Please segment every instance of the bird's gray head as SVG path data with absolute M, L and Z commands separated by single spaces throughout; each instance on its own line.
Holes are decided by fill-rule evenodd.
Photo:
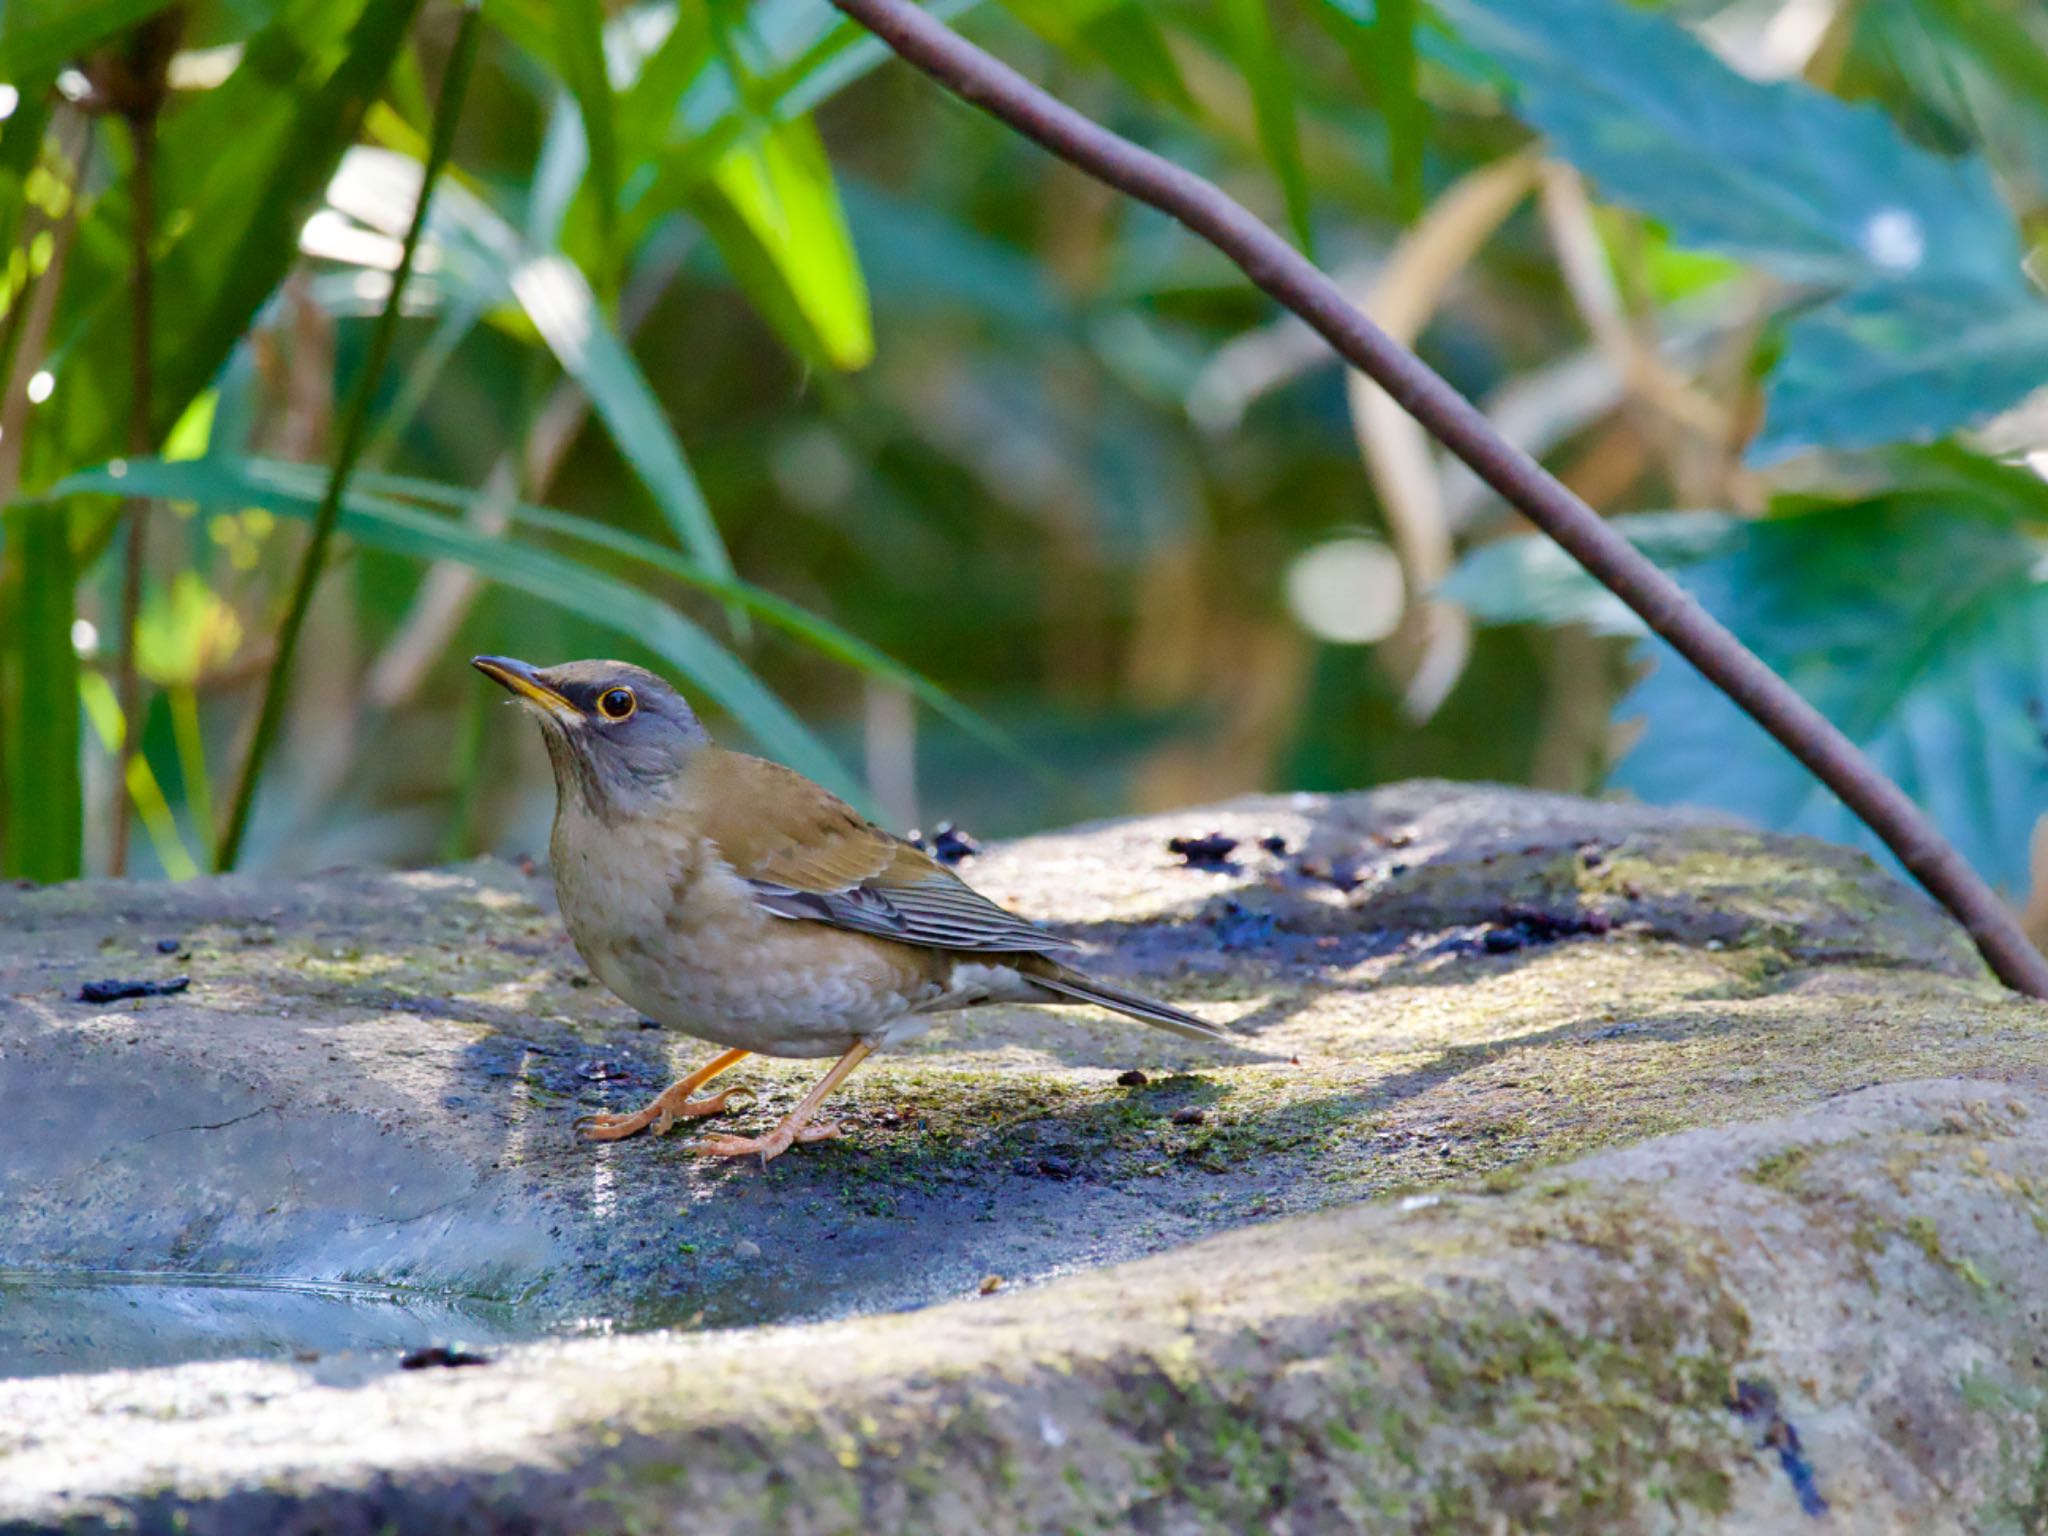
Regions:
M 648 670 L 617 661 L 585 660 L 540 669 L 506 656 L 477 656 L 471 665 L 504 687 L 539 718 L 561 800 L 576 793 L 590 810 L 611 820 L 630 816 L 656 799 L 709 738 L 689 705 L 675 689 Z

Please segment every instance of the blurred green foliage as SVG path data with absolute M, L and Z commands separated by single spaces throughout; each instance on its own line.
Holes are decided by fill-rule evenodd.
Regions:
M 378 313 L 401 304 L 398 339 L 291 684 L 284 746 L 267 768 L 249 860 L 277 867 L 536 847 L 548 803 L 540 754 L 460 664 L 474 651 L 620 655 L 674 672 L 723 734 L 803 766 L 896 821 L 949 816 L 989 832 L 1266 787 L 1336 787 L 1425 772 L 1721 804 L 1772 824 L 1856 837 L 1842 810 L 1438 451 L 1372 421 L 1324 351 L 1185 230 L 1106 193 L 900 68 L 823 0 L 486 0 L 484 45 L 407 291 L 390 293 L 458 15 L 445 0 L 7 0 L 0 33 L 0 870 L 45 879 L 107 866 L 116 801 L 144 832 L 135 865 L 176 875 L 208 863 L 310 515 Z M 2048 17 L 2020 0 L 939 0 L 933 7 L 1087 110 L 1222 183 L 1295 238 L 1599 508 L 1628 518 L 1649 549 L 1897 775 L 1992 879 L 2023 895 L 2047 766 L 2037 614 L 2048 503 L 2026 455 L 2047 445 L 2048 311 L 2028 270 L 2048 208 Z M 123 519 L 146 508 L 135 763 L 120 768 Z M 1340 538 L 1361 555 L 1352 597 L 1298 581 L 1303 556 Z M 136 421 L 135 273 L 146 259 L 155 296 L 145 425 Z

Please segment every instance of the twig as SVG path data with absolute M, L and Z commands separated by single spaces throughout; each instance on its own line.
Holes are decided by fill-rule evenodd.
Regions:
M 338 518 L 346 484 L 366 439 L 375 389 L 386 362 L 436 183 L 449 157 L 455 127 L 478 47 L 480 0 L 467 0 L 444 77 L 420 190 L 400 260 L 347 408 L 333 469 L 298 570 L 289 606 L 279 630 L 276 650 L 249 749 L 220 841 L 216 868 L 231 872 L 238 858 L 262 769 L 275 738 L 296 647 Z
M 110 58 L 97 95 L 127 121 L 132 151 L 130 240 L 131 250 L 131 357 L 129 451 L 141 457 L 152 450 L 151 408 L 153 395 L 153 283 L 151 249 L 156 232 L 156 126 L 166 97 L 168 67 L 183 28 L 183 10 L 171 6 L 134 30 L 125 48 Z M 149 502 L 139 498 L 128 502 L 117 650 L 116 700 L 120 714 L 120 736 L 113 748 L 115 770 L 109 786 L 109 874 L 118 878 L 126 873 L 131 824 L 128 768 L 140 745 L 141 684 L 136 648 Z
M 121 718 L 121 735 L 115 746 L 115 771 L 109 781 L 109 874 L 117 879 L 125 875 L 131 828 L 126 768 L 137 750 L 141 733 L 140 674 L 136 649 L 149 502 L 137 498 L 128 504 L 119 620 L 116 697 Z M 130 451 L 140 456 L 150 452 L 152 289 L 150 273 L 150 248 L 154 219 L 154 115 L 131 118 L 134 165 L 131 179 L 133 252 L 131 290 L 132 333 Z
M 1529 517 L 1797 758 L 1869 825 L 1914 876 L 1961 921 L 1996 974 L 2016 990 L 2048 999 L 2048 959 L 2032 946 L 2010 912 L 1910 799 L 1843 734 L 1657 567 L 1536 462 L 1506 441 L 1472 403 L 1352 305 L 1333 281 L 1214 184 L 1110 132 L 1059 101 L 906 0 L 832 0 L 838 9 L 870 28 L 900 56 L 964 99 L 1092 175 L 1173 217 L 1228 256 L 1262 290 L 1307 321 L 1343 358 L 1366 373 L 1514 506 Z

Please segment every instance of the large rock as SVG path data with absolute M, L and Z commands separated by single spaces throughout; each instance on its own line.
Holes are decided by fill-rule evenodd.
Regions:
M 1942 915 L 1854 854 L 1659 812 L 1506 791 L 1415 784 L 1352 797 L 1272 799 L 1028 840 L 967 866 L 984 889 L 1102 946 L 1098 969 L 1231 1022 L 1249 1049 L 1212 1052 L 1081 1011 L 964 1014 L 857 1076 L 846 1095 L 848 1139 L 759 1166 L 706 1165 L 674 1138 L 589 1148 L 570 1136 L 575 1112 L 637 1102 L 705 1048 L 649 1029 L 580 977 L 537 881 L 508 868 L 0 894 L 0 1364 L 45 1375 L 0 1385 L 0 1521 L 219 1531 L 360 1530 L 1781 1529 L 1831 1510 L 1847 1529 L 2022 1530 L 2048 1502 L 2039 1308 L 2025 1279 L 2048 1259 L 2048 1013 L 1999 990 Z M 189 992 L 103 1009 L 69 1000 L 85 979 L 190 973 Z M 488 1368 L 397 1372 L 396 1347 L 460 1338 L 486 1346 Z M 1165 838 L 1215 830 L 1239 837 L 1233 866 L 1184 868 Z M 817 1064 L 748 1065 L 763 1125 Z M 206 1355 L 262 1358 L 93 1375 L 81 1370 Z

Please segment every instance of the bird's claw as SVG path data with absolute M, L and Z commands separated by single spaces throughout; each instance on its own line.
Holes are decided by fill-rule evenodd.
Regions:
M 624 1139 L 648 1128 L 656 1136 L 666 1134 L 678 1120 L 699 1118 L 724 1112 L 735 1092 L 745 1093 L 744 1089 L 728 1089 L 708 1098 L 668 1103 L 666 1094 L 634 1113 L 596 1112 L 578 1117 L 573 1125 L 586 1139 L 604 1141 Z
M 791 1133 L 778 1130 L 765 1136 L 752 1138 L 727 1135 L 713 1135 L 701 1138 L 693 1144 L 693 1149 L 708 1156 L 727 1158 L 758 1156 L 764 1165 L 796 1143 L 808 1144 L 835 1138 L 841 1134 L 841 1127 L 835 1123 L 805 1126 Z

